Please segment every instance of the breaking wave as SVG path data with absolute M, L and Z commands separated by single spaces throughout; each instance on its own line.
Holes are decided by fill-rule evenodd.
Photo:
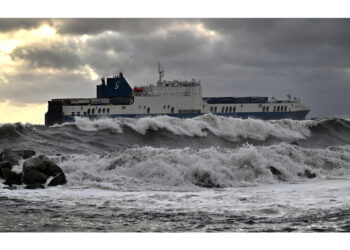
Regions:
M 64 169 L 68 179 L 68 185 L 94 187 L 119 190 L 138 189 L 142 190 L 157 189 L 179 189 L 191 187 L 210 188 L 218 188 L 255 185 L 263 183 L 292 182 L 309 181 L 314 178 L 350 178 L 350 146 L 331 147 L 324 149 L 307 149 L 285 143 L 281 143 L 273 146 L 260 146 L 246 145 L 237 149 L 232 149 L 216 147 L 211 147 L 204 149 L 196 149 L 189 147 L 182 149 L 176 149 L 145 147 L 134 147 L 102 155 L 82 155 L 54 156 L 55 161 Z
M 150 131 L 154 131 L 165 130 L 176 135 L 183 135 L 193 137 L 206 137 L 209 132 L 219 137 L 225 138 L 229 140 L 236 141 L 242 138 L 247 139 L 264 140 L 270 136 L 289 139 L 303 139 L 310 136 L 310 132 L 309 127 L 316 123 L 310 120 L 301 121 L 289 120 L 266 121 L 255 119 L 245 119 L 224 117 L 208 114 L 199 117 L 188 119 L 183 119 L 166 116 L 137 118 L 139 119 L 131 118 L 105 119 L 97 120 L 90 120 L 86 118 L 77 118 L 75 124 L 79 129 L 87 131 L 94 131 L 107 129 L 111 129 L 118 133 L 122 133 L 125 127 L 129 128 L 142 135 Z
M 198 148 L 207 148 L 213 146 L 229 148 L 236 148 L 248 144 L 256 146 L 263 146 L 274 145 L 282 142 L 291 143 L 306 148 L 325 148 L 331 146 L 350 145 L 350 119 L 345 117 L 339 117 L 299 121 L 286 119 L 282 120 L 267 121 L 252 119 L 245 119 L 222 117 L 209 114 L 189 119 L 181 119 L 167 116 L 136 118 L 124 118 L 92 120 L 84 118 L 77 118 L 75 122 L 49 127 L 18 123 L 0 125 L 0 148 L 29 148 L 36 149 L 45 154 L 60 153 L 81 153 L 85 154 L 111 152 L 135 145 L 144 146 L 175 148 L 191 147 Z

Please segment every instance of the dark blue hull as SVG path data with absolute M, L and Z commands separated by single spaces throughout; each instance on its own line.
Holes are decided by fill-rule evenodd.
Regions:
M 302 110 L 304 111 L 284 112 L 247 112 L 225 113 L 215 113 L 215 115 L 220 116 L 247 119 L 247 118 L 267 120 L 291 119 L 296 120 L 303 120 L 309 112 L 309 110 Z M 183 113 L 179 114 L 140 114 L 134 115 L 130 114 L 126 115 L 119 114 L 113 115 L 97 115 L 81 116 L 86 117 L 92 120 L 103 118 L 112 118 L 125 117 L 130 118 L 151 117 L 165 115 L 173 117 L 182 118 L 191 118 L 203 115 L 205 115 L 201 113 Z M 63 116 L 63 122 L 73 122 L 76 116 Z

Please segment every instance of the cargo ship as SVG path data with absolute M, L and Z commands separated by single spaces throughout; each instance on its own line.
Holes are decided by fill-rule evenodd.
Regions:
M 147 86 L 136 86 L 132 88 L 124 77 L 122 73 L 114 77 L 101 78 L 101 84 L 97 85 L 97 98 L 75 98 L 53 99 L 48 102 L 48 110 L 45 116 L 45 125 L 50 126 L 56 124 L 61 124 L 67 122 L 74 122 L 76 117 L 86 117 L 90 119 L 125 117 L 159 116 L 164 115 L 182 118 L 190 118 L 210 113 L 221 116 L 240 118 L 271 119 L 292 119 L 303 120 L 309 112 L 311 110 L 301 103 L 299 98 L 292 98 L 289 94 L 287 100 L 278 100 L 273 97 L 269 100 L 268 97 L 255 96 L 243 97 L 202 97 L 202 90 L 200 81 L 193 79 L 189 81 L 185 81 L 175 80 L 171 81 L 163 80 L 165 69 L 158 62 L 158 68 L 159 78 L 156 84 L 151 84 Z

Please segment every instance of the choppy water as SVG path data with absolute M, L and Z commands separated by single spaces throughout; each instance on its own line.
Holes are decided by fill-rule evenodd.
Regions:
M 209 231 L 317 231 L 350 231 L 350 118 L 339 117 L 299 121 L 288 120 L 268 121 L 219 117 L 212 115 L 205 115 L 191 119 L 181 119 L 168 117 L 104 119 L 93 121 L 81 118 L 74 123 L 50 127 L 17 123 L 0 125 L 0 149 L 32 149 L 53 159 L 66 173 L 68 183 L 63 186 L 37 190 L 27 190 L 20 186 L 15 189 L 8 189 L 4 184 L 0 184 L 0 231 L 164 231 L 168 232 Z M 279 176 L 271 174 L 271 166 L 281 171 Z M 305 170 L 316 174 L 316 178 L 306 178 Z M 21 171 L 21 165 L 15 167 L 15 171 Z

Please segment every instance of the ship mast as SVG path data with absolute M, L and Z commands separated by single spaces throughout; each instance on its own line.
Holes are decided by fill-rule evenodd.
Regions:
M 164 68 L 162 68 L 160 63 L 158 61 L 158 67 L 159 79 L 158 84 L 161 85 L 162 83 L 162 77 L 164 77 L 164 72 L 165 72 Z

